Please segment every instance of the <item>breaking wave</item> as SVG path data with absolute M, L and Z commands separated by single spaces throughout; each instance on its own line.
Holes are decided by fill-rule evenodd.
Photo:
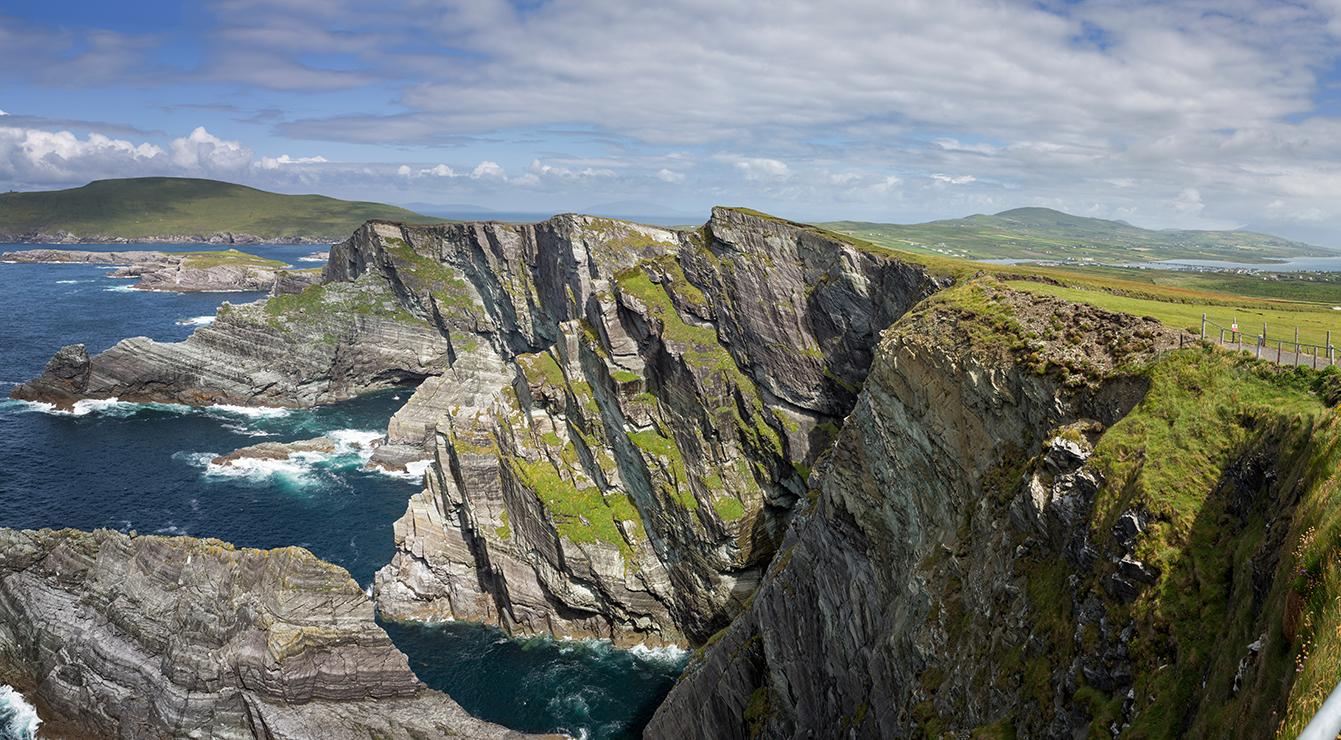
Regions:
M 216 317 L 213 315 L 208 315 L 178 320 L 174 323 L 181 326 L 205 326 L 214 323 Z
M 216 452 L 194 452 L 176 453 L 175 457 L 201 469 L 206 477 L 241 479 L 257 483 L 281 480 L 296 486 L 306 486 L 319 482 L 333 469 L 362 465 L 371 457 L 375 443 L 383 437 L 382 432 L 354 429 L 342 429 L 329 432 L 325 435 L 333 442 L 333 451 L 300 451 L 291 453 L 285 459 L 244 457 L 221 464 L 213 464 Z
M 41 721 L 34 707 L 26 701 L 23 695 L 6 685 L 0 685 L 0 740 L 35 740 Z

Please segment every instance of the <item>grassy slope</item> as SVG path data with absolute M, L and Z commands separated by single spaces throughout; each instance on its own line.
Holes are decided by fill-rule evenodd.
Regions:
M 972 259 L 999 258 L 1026 259 L 1086 259 L 1129 262 L 1176 258 L 1216 259 L 1251 262 L 1301 256 L 1341 256 L 1339 252 L 1263 234 L 1235 231 L 1146 230 L 1120 222 L 1074 216 L 1045 208 L 1023 208 L 992 215 L 976 215 L 965 218 L 908 225 L 845 221 L 822 224 L 829 229 L 856 236 L 884 246 Z
M 1134 666 L 1136 722 L 1125 733 L 1135 737 L 1297 736 L 1336 683 L 1341 662 L 1341 490 L 1341 370 L 1285 369 L 1242 356 L 1203 348 L 1173 352 L 1144 367 L 1125 370 L 1147 375 L 1151 388 L 1141 403 L 1100 438 L 1092 462 L 1104 476 L 1090 524 L 1094 543 L 1108 543 L 1116 517 L 1133 507 L 1151 513 L 1151 522 L 1134 555 L 1159 569 L 1159 580 L 1129 604 L 1114 599 L 1102 585 L 1112 566 L 1088 573 L 1076 587 L 1099 598 L 1111 622 L 1135 627 L 1129 647 Z M 1177 327 L 1199 323 L 1201 312 L 1232 311 L 1257 311 L 1275 321 L 1300 323 L 1306 340 L 1330 327 L 1341 337 L 1341 312 L 1331 312 L 1328 288 L 1301 281 L 1237 283 L 1233 276 L 1190 276 L 989 266 L 927 254 L 905 253 L 901 256 L 960 279 L 986 273 L 1009 279 L 1012 285 L 1127 312 L 1151 315 Z M 1016 669 L 1028 693 L 1038 697 L 1038 707 L 1020 710 L 1052 712 L 1053 675 L 1070 664 L 1078 639 L 1066 567 L 1053 555 L 1019 562 L 1037 609 L 1034 638 L 1043 642 L 1039 653 Z M 1085 684 L 1082 678 L 1068 704 L 1087 708 L 1097 736 L 1119 715 L 1125 695 L 1109 695 Z M 1240 663 L 1260 637 L 1261 656 L 1233 690 Z M 1269 299 L 1282 285 L 1326 304 Z M 1013 342 L 1011 327 L 985 324 L 983 330 Z M 850 236 L 844 239 L 864 251 L 879 248 Z M 1205 288 L 1239 289 L 1256 295 L 1235 295 Z
M 80 188 L 57 191 L 0 194 L 0 233 L 18 235 L 36 232 L 68 231 L 77 235 L 134 238 L 180 235 L 207 235 L 224 231 L 266 238 L 301 237 L 342 238 L 370 218 L 422 223 L 441 221 L 392 206 L 377 203 L 345 201 L 318 195 L 284 195 L 219 181 L 176 178 L 137 178 L 96 181 Z
M 1080 589 L 1098 597 L 1112 622 L 1135 627 L 1128 648 L 1135 668 L 1136 720 L 1127 733 L 1134 737 L 1227 737 L 1239 731 L 1294 737 L 1336 682 L 1335 665 L 1341 650 L 1341 548 L 1341 503 L 1336 496 L 1341 419 L 1321 398 L 1335 402 L 1336 372 L 1281 371 L 1267 364 L 1200 348 L 1167 355 L 1141 371 L 1152 381 L 1144 401 L 1100 438 L 1093 462 L 1106 481 L 1095 503 L 1090 536 L 1103 547 L 1120 512 L 1135 508 L 1150 512 L 1151 523 L 1137 545 L 1136 558 L 1159 569 L 1159 580 L 1130 604 L 1114 599 L 1102 586 L 1111 565 L 1082 576 Z M 1044 617 L 1042 633 L 1058 636 L 1047 653 L 1051 667 L 1066 665 L 1076 650 L 1069 607 Z M 1111 696 L 1081 684 L 1072 700 L 1088 707 L 1099 733 L 1116 717 L 1124 696 Z M 1046 562 L 1024 566 L 1034 594 L 1060 593 L 1056 569 Z M 1261 657 L 1243 677 L 1243 687 L 1235 693 L 1233 683 L 1250 644 L 1262 637 Z M 1050 674 L 1038 670 L 1035 681 Z
M 1227 274 L 1184 273 L 1172 271 L 1099 268 L 1050 267 L 1029 265 L 993 265 L 926 252 L 910 251 L 876 244 L 863 238 L 808 225 L 796 224 L 818 233 L 843 240 L 862 250 L 884 253 L 894 252 L 903 259 L 929 267 L 933 272 L 962 279 L 979 274 L 994 275 L 1016 287 L 1141 316 L 1150 316 L 1169 326 L 1184 329 L 1199 329 L 1202 312 L 1212 321 L 1228 328 L 1236 318 L 1242 331 L 1249 333 L 1249 342 L 1267 322 L 1269 338 L 1293 339 L 1295 327 L 1300 329 L 1300 342 L 1321 343 L 1330 329 L 1334 345 L 1341 345 L 1341 311 L 1333 311 L 1331 307 L 1341 305 L 1341 276 L 1251 276 Z M 779 219 L 746 209 L 737 209 L 761 217 Z

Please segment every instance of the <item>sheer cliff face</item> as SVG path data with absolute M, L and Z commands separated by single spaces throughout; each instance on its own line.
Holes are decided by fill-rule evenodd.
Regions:
M 1121 417 L 1142 395 L 1140 380 L 1106 373 L 1119 364 L 1149 358 L 1173 338 L 1152 321 L 1129 321 L 1059 302 L 1045 302 L 988 285 L 970 283 L 931 299 L 883 334 L 870 375 L 832 451 L 812 475 L 811 502 L 791 528 L 749 610 L 716 636 L 660 709 L 647 732 L 654 737 L 826 736 L 851 731 L 866 737 L 910 736 L 924 729 L 921 719 L 945 717 L 940 729 L 966 730 L 992 722 L 1022 702 L 1008 668 L 981 659 L 999 645 L 1026 645 L 1030 633 L 1028 597 L 1011 570 L 1019 543 L 994 478 L 1015 479 L 1003 471 L 1035 456 L 1060 429 L 1097 430 Z M 1070 327 L 1098 323 L 1116 327 L 1064 349 L 1030 339 L 1056 320 Z M 945 693 L 944 707 L 926 703 L 929 675 Z M 1048 500 L 1029 499 L 1021 520 L 1034 521 Z M 977 636 L 959 630 L 969 613 L 984 616 Z
M 519 735 L 471 717 L 445 695 L 423 687 L 373 617 L 373 606 L 346 572 L 296 548 L 269 551 L 236 550 L 222 542 L 181 537 L 132 537 L 114 532 L 0 530 L 0 680 L 34 696 L 46 735 L 130 738 L 204 736 L 224 738 L 417 737 L 458 735 L 501 738 Z
M 396 528 L 398 555 L 377 577 L 376 596 L 382 613 L 394 619 L 480 619 L 526 633 L 610 637 L 621 643 L 680 643 L 705 636 L 723 625 L 755 587 L 817 454 L 827 443 L 865 375 L 875 334 L 938 285 L 921 270 L 785 223 L 722 208 L 700 233 L 679 233 L 584 217 L 564 217 L 533 227 L 476 226 L 409 228 L 337 251 L 330 268 L 344 279 L 379 270 L 379 249 L 408 249 L 459 271 L 461 283 L 454 306 L 429 293 L 433 314 L 454 348 L 451 369 L 424 384 L 392 423 L 393 434 L 430 440 L 437 463 Z

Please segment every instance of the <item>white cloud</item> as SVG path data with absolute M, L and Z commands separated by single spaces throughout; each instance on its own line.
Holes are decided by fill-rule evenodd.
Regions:
M 45 183 L 92 179 L 147 173 L 164 158 L 163 149 L 148 143 L 138 144 L 93 133 L 82 139 L 68 131 L 54 132 L 28 128 L 0 127 L 0 177 L 11 181 Z
M 962 175 L 954 176 L 936 173 L 929 176 L 937 183 L 947 185 L 961 185 L 973 183 L 978 179 L 972 175 Z
M 1194 188 L 1187 188 L 1180 192 L 1173 202 L 1173 208 L 1178 211 L 1183 213 L 1194 214 L 1200 213 L 1204 208 L 1200 193 Z
M 662 168 L 656 172 L 655 177 L 663 182 L 674 184 L 682 183 L 686 180 L 686 176 L 682 173 L 671 170 L 666 168 Z
M 203 127 L 197 127 L 186 137 L 174 139 L 171 143 L 171 156 L 173 164 L 184 170 L 198 170 L 203 172 L 218 171 L 238 171 L 251 164 L 252 152 L 239 142 L 223 140 L 211 134 Z
M 731 161 L 735 168 L 744 174 L 747 179 L 755 180 L 763 178 L 785 178 L 791 174 L 790 167 L 785 163 L 777 159 L 760 157 L 740 157 L 732 155 L 725 155 L 724 159 Z
M 0 117 L 6 116 L 10 115 L 5 111 L 3 110 L 0 110 Z
M 487 179 L 506 180 L 506 173 L 503 167 L 492 161 L 488 160 L 484 160 L 477 165 L 472 171 L 470 175 L 472 179 Z
M 264 170 L 276 170 L 289 165 L 318 164 L 323 164 L 329 162 L 326 158 L 322 156 L 303 157 L 293 158 L 286 154 L 283 154 L 276 158 L 268 157 L 263 157 L 254 165 Z

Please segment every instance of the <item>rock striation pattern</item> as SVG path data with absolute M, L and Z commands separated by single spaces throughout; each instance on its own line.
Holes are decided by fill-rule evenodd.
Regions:
M 36 700 L 44 736 L 144 738 L 189 737 L 243 738 L 424 737 L 512 738 L 521 735 L 471 717 L 446 695 L 426 688 L 411 672 L 406 658 L 375 623 L 373 605 L 344 570 L 321 561 L 299 547 L 267 551 L 239 549 L 218 541 L 179 537 L 137 536 L 108 531 L 21 531 L 0 529 L 0 682 L 14 685 Z
M 794 522 L 748 611 L 711 640 L 649 724 L 647 737 L 897 737 L 979 730 L 1027 703 L 1013 667 L 982 660 L 1002 645 L 1027 645 L 1034 625 L 1032 610 L 1053 606 L 1034 603 L 1015 570 L 1023 533 L 1064 540 L 1084 528 L 1063 512 L 1082 506 L 1098 487 L 1094 474 L 1082 468 L 1092 436 L 1124 416 L 1144 395 L 1143 379 L 1118 371 L 1179 343 L 1175 334 L 1152 320 L 1135 320 L 1083 306 L 1014 293 L 991 281 L 968 283 L 931 298 L 884 333 L 870 375 L 833 448 L 813 474 L 808 504 Z M 1027 736 L 1069 736 L 1073 729 L 1065 716 L 1054 726 L 1029 726 L 1029 712 L 1019 712 L 1014 729 Z M 1037 340 L 1053 326 L 1078 328 L 1072 341 L 1050 343 Z M 1022 467 L 1037 457 L 1039 472 L 1017 487 Z M 983 631 L 964 630 L 972 614 Z
M 623 643 L 682 643 L 711 635 L 744 606 L 778 543 L 816 457 L 831 441 L 864 382 L 878 332 L 949 281 L 881 250 L 742 209 L 717 209 L 702 230 L 683 232 L 570 214 L 534 225 L 464 224 L 416 226 L 371 222 L 333 249 L 321 284 L 255 304 L 224 307 L 212 325 L 173 345 L 132 338 L 91 359 L 78 346 L 61 349 L 42 376 L 13 390 L 14 397 L 67 405 L 85 397 L 117 397 L 122 400 L 297 405 L 328 402 L 385 385 L 419 383 L 372 460 L 396 468 L 430 454 L 426 485 L 396 526 L 397 556 L 375 581 L 379 608 L 390 619 L 480 619 L 518 632 L 611 638 Z

